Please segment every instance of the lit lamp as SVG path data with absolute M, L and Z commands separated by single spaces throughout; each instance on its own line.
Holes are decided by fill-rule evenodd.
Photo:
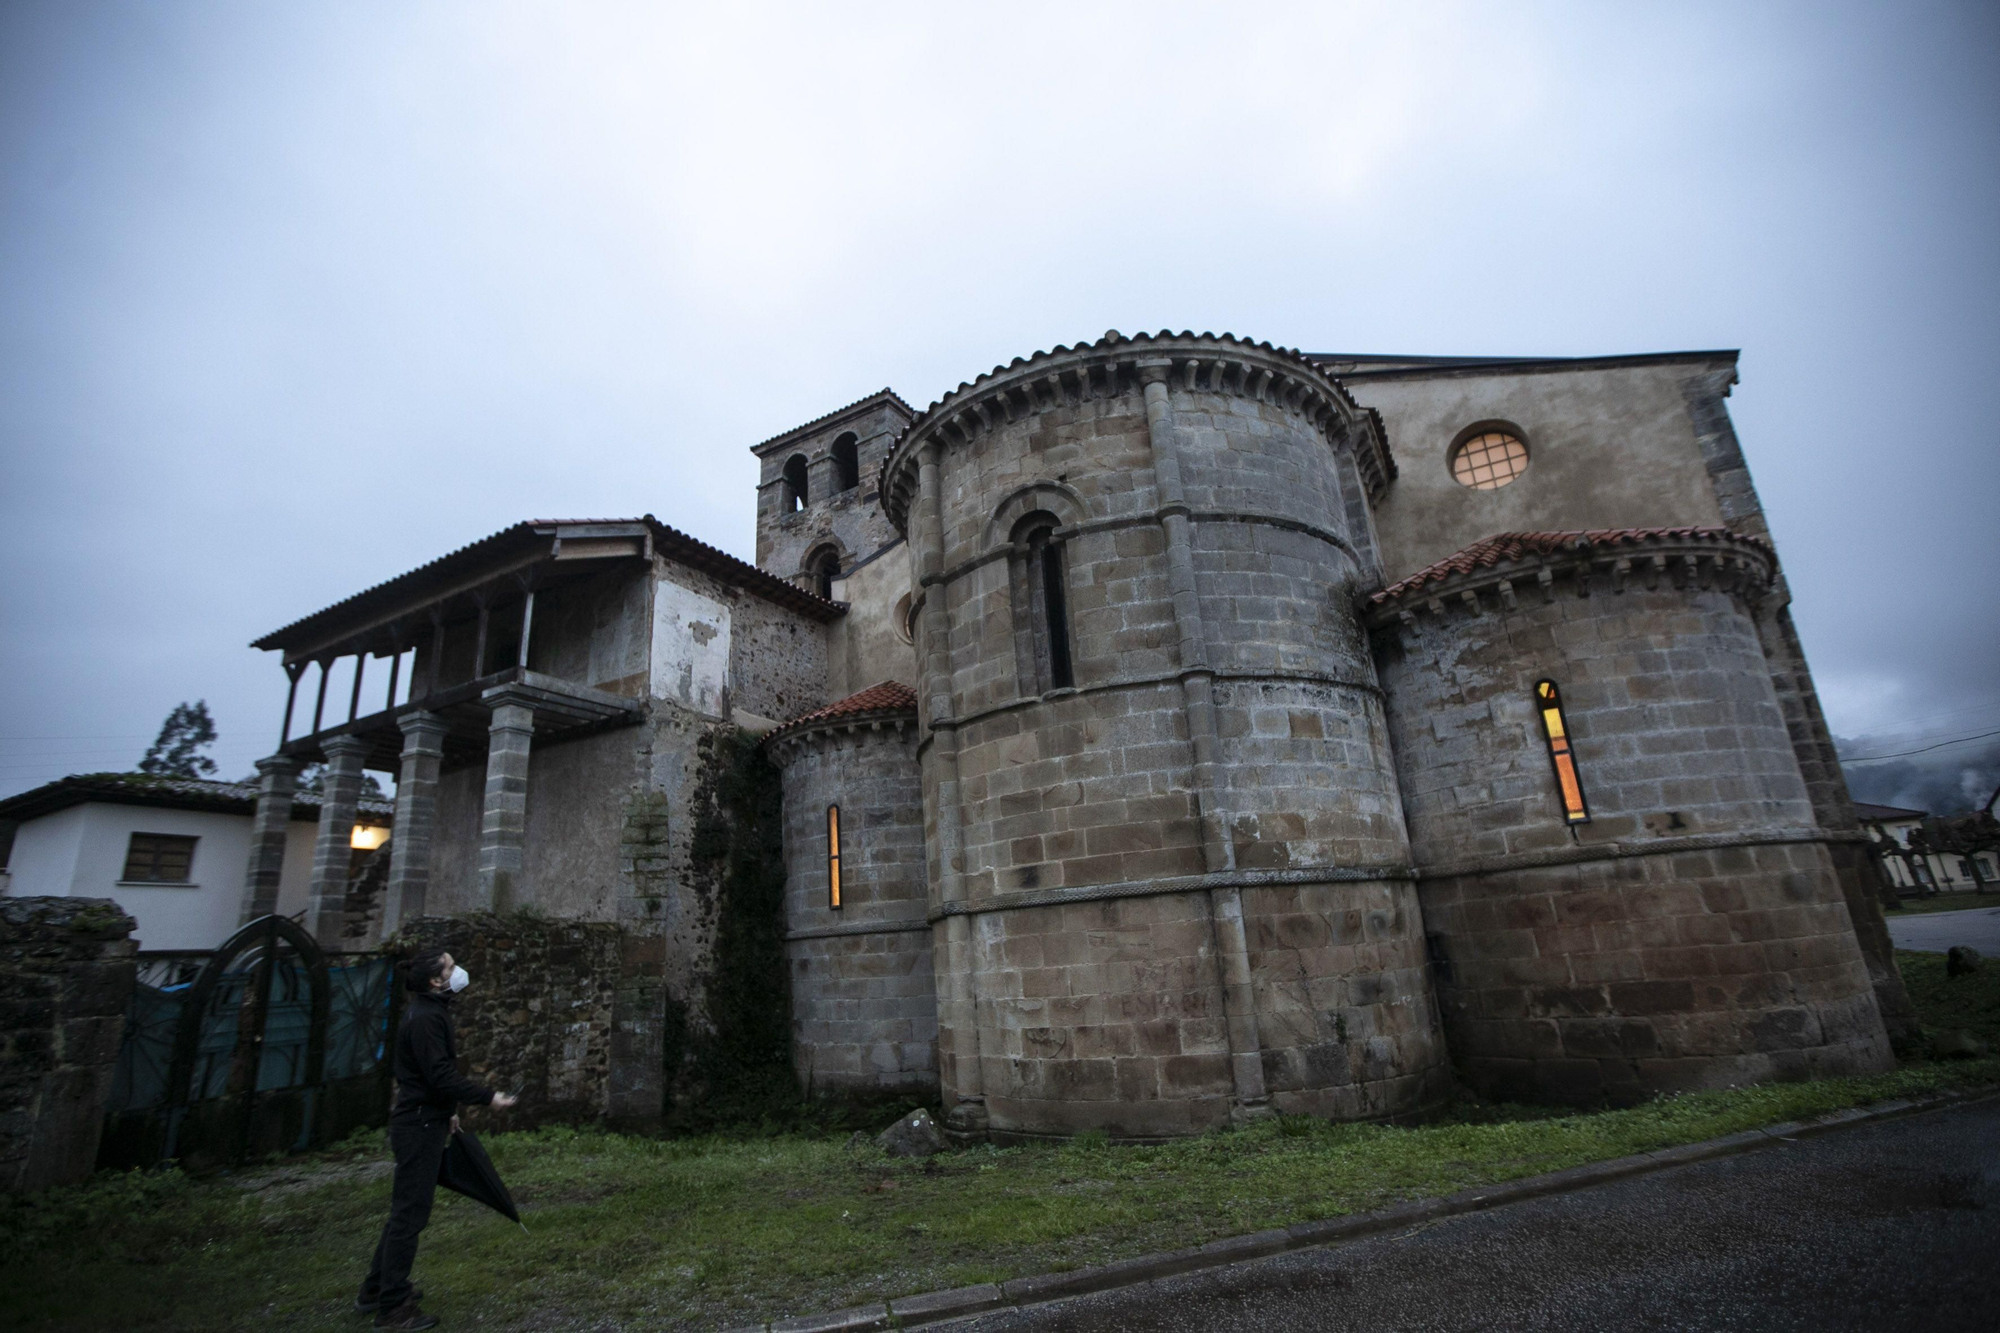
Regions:
M 358 850 L 373 850 L 379 848 L 388 840 L 389 830 L 383 827 L 357 824 L 353 828 L 351 836 L 351 847 Z

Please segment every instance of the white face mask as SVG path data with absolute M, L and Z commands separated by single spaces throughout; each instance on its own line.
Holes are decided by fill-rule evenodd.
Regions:
M 455 993 L 464 990 L 469 983 L 469 976 L 463 967 L 454 965 L 448 981 L 448 989 Z

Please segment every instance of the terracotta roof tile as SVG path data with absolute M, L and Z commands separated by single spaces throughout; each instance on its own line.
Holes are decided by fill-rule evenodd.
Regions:
M 1769 547 L 1762 540 L 1719 527 L 1646 528 L 1501 533 L 1476 543 L 1381 590 L 1369 599 L 1369 605 L 1379 605 L 1449 578 L 1536 555 L 1553 554 L 1567 549 L 1640 545 L 1655 541 L 1683 539 L 1727 540 L 1749 544 L 1768 553 Z
M 822 722 L 879 714 L 915 712 L 917 705 L 917 695 L 911 687 L 896 681 L 884 681 L 826 706 L 794 718 L 769 734 L 774 737 Z
M 258 791 L 256 784 L 107 772 L 71 775 L 0 801 L 0 818 L 29 819 L 90 801 L 245 814 L 253 813 Z M 360 813 L 381 824 L 393 819 L 394 801 L 383 797 L 363 796 L 356 805 Z M 293 800 L 293 818 L 301 818 L 305 811 L 317 812 L 320 800 L 315 793 L 299 792 Z

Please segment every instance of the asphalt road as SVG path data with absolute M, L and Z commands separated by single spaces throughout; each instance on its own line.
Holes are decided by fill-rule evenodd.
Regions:
M 2000 906 L 1959 911 L 1930 913 L 1905 917 L 1892 915 L 1887 918 L 1891 938 L 1896 948 L 1918 951 L 1943 952 L 1954 946 L 1968 945 L 1988 957 L 2000 955 Z
M 1411 1231 L 981 1318 L 955 1327 L 983 1332 L 1284 1333 L 1294 1330 L 1758 1330 L 1921 1330 L 1925 1333 L 2000 1329 L 2000 1098 L 1770 1147 L 1743 1155 L 1430 1224 Z

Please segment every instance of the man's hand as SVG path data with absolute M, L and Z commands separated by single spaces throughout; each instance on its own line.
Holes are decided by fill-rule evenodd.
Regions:
M 461 1130 L 460 1117 L 455 1113 L 450 1120 L 450 1133 L 454 1135 L 458 1134 Z
M 493 1109 L 504 1110 L 512 1107 L 517 1104 L 518 1099 L 513 1095 L 502 1092 L 496 1092 L 490 1104 Z

